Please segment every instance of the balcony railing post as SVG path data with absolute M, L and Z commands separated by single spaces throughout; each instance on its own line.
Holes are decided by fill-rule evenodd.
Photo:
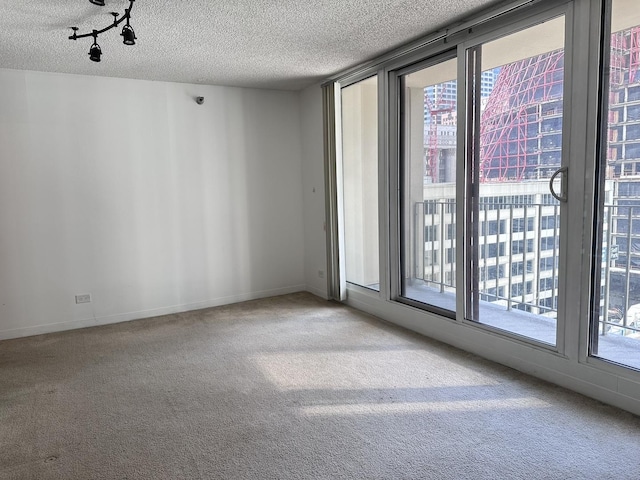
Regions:
M 431 276 L 430 281 L 433 282 L 435 281 L 435 254 L 435 243 L 437 241 L 436 234 L 435 209 L 436 205 L 433 201 L 430 208 L 431 220 L 431 247 L 430 258 L 429 260 L 431 264 Z
M 424 280 L 424 261 L 425 251 L 424 222 L 424 202 L 420 202 L 415 204 L 414 216 L 415 234 L 414 259 L 415 264 L 414 267 L 414 275 L 416 279 Z
M 496 254 L 495 258 L 496 274 L 495 284 L 496 292 L 496 299 L 500 299 L 499 291 L 500 269 L 500 265 L 499 261 L 500 253 L 499 249 L 500 239 L 500 219 L 501 205 L 498 206 L 496 213 L 497 218 L 496 225 Z
M 440 273 L 439 277 L 440 283 L 440 292 L 443 293 L 444 292 L 445 270 L 445 257 L 444 250 L 445 227 L 444 223 L 445 215 L 445 201 L 439 203 L 439 207 L 440 213 L 439 217 L 440 225 L 440 236 L 439 240 L 440 258 Z
M 507 290 L 508 288 L 507 301 L 507 311 L 511 311 L 512 307 L 512 278 L 513 270 L 512 272 L 513 264 L 513 228 L 509 228 L 508 237 L 509 241 L 508 270 L 508 283 Z M 510 226 L 513 221 L 513 204 L 511 204 L 509 208 L 510 210 Z M 498 233 L 500 230 L 498 222 Z
M 545 211 L 545 206 L 540 198 L 540 206 L 538 212 L 538 221 L 535 232 L 534 239 L 532 239 L 532 247 L 535 239 L 535 245 L 532 251 L 532 264 L 536 266 L 533 270 L 534 293 L 533 297 L 537 312 L 539 314 L 543 313 L 540 307 L 541 297 L 540 299 L 541 288 L 540 284 L 541 280 L 541 271 L 539 267 L 540 253 L 540 240 L 542 233 L 542 212 Z
M 554 298 L 557 298 L 557 288 L 556 286 L 557 270 L 559 266 L 557 259 L 559 254 L 556 239 L 559 235 L 559 223 L 558 213 L 559 205 L 554 205 L 554 215 L 553 244 L 552 269 L 552 289 L 551 306 L 550 310 L 556 312 L 556 318 L 557 316 L 557 305 L 554 305 Z
M 522 266 L 522 303 L 526 306 L 526 253 L 527 255 L 526 243 L 528 232 L 528 210 L 526 204 L 524 204 L 524 218 L 525 220 L 524 225 L 523 240 L 522 259 L 523 257 Z
M 450 215 L 451 235 L 450 242 L 449 246 L 451 254 L 451 265 L 450 269 L 451 273 L 451 283 L 449 286 L 453 287 L 455 284 L 455 265 L 456 255 L 454 246 L 456 245 L 455 238 L 457 234 L 455 222 L 455 201 L 450 201 L 449 206 Z
M 488 249 L 487 235 L 482 235 L 484 241 L 482 246 L 483 252 L 480 256 L 482 259 L 482 267 L 484 270 L 484 275 L 480 276 L 483 282 L 482 287 L 482 291 L 487 291 L 487 282 L 488 278 L 487 271 Z M 484 229 L 485 234 L 488 228 L 488 206 L 485 202 L 481 204 L 483 212 L 482 223 L 482 227 L 478 227 Z M 479 230 L 479 235 L 483 231 Z
M 542 270 L 540 267 L 540 263 L 542 259 L 541 241 L 542 237 L 542 230 L 541 225 L 537 232 L 535 261 L 537 274 L 538 278 L 538 284 L 539 292 L 543 291 L 540 285 L 542 279 Z M 547 313 L 547 309 L 546 305 L 543 305 L 543 308 L 538 311 L 545 311 L 542 313 Z M 553 211 L 554 225 L 557 220 L 555 217 L 555 207 L 553 207 Z M 537 294 L 540 296 L 540 293 Z
M 626 327 L 627 323 L 626 319 L 629 308 L 630 279 L 631 261 L 631 243 L 632 221 L 632 217 L 633 207 L 629 205 L 628 209 L 627 248 L 626 271 L 625 294 L 625 308 L 623 318 L 623 326 Z M 623 330 L 623 335 L 627 331 Z
M 526 299 L 527 291 L 527 256 L 526 249 L 525 245 L 527 241 L 527 228 L 525 228 L 522 243 L 522 304 L 525 305 L 527 304 L 527 297 Z M 527 210 L 527 206 L 525 203 L 524 208 L 524 218 L 528 218 Z M 537 211 L 541 211 L 541 207 L 537 207 Z M 536 211 L 536 207 L 534 205 L 534 212 Z
M 602 336 L 606 335 L 606 328 L 609 321 L 610 284 L 611 255 L 612 227 L 612 214 L 613 206 L 605 207 L 608 211 L 606 216 L 607 220 L 606 226 L 607 225 L 606 255 L 605 276 L 604 283 L 605 287 L 604 302 L 602 319 Z

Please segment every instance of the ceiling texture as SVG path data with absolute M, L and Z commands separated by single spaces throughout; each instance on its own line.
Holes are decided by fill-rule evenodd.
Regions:
M 291 90 L 299 90 L 340 71 L 375 57 L 404 43 L 463 19 L 488 6 L 495 4 L 495 0 L 175 0 L 135 0 L 131 22 L 138 38 L 135 46 L 123 46 L 119 27 L 98 37 L 103 54 L 101 63 L 90 62 L 88 54 L 92 39 L 68 40 L 71 25 L 79 27 L 79 34 L 103 28 L 113 21 L 110 11 L 124 13 L 129 0 L 106 0 L 106 7 L 95 6 L 87 0 L 0 0 L 0 68 L 4 68 L 179 82 Z

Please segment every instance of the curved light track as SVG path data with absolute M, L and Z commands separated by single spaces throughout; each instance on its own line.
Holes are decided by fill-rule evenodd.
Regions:
M 116 12 L 111 12 L 114 18 L 113 23 L 102 29 L 98 30 L 94 29 L 91 33 L 77 34 L 78 27 L 70 27 L 73 31 L 73 35 L 67 37 L 71 40 L 76 40 L 81 38 L 92 37 L 94 38 L 94 42 L 89 52 L 91 60 L 98 62 L 100 61 L 101 50 L 97 42 L 97 36 L 116 27 L 126 20 L 126 25 L 124 26 L 121 34 L 124 39 L 123 43 L 127 45 L 134 45 L 136 37 L 132 27 L 129 22 L 131 17 L 131 12 L 135 0 L 129 0 L 129 7 L 125 11 L 124 15 L 118 18 L 119 14 Z M 92 1 L 91 3 L 97 4 Z

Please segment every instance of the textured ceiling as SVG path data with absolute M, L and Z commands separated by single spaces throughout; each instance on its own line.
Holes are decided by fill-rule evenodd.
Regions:
M 66 39 L 71 32 L 67 27 L 78 26 L 81 33 L 102 28 L 112 21 L 109 11 L 123 13 L 129 2 L 125 0 L 106 0 L 106 7 L 93 6 L 88 0 L 0 0 L 0 68 L 6 68 L 207 84 L 298 90 L 422 35 L 438 29 L 496 2 L 492 0 L 317 0 L 136 0 L 132 13 L 132 24 L 138 38 L 137 45 L 129 47 L 122 44 L 118 28 L 104 34 L 97 39 L 103 50 L 102 62 L 96 63 L 87 59 L 91 38 L 72 41 Z

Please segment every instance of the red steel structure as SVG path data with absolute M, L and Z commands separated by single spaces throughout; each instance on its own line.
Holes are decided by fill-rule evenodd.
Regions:
M 630 31 L 630 47 L 629 56 L 630 60 L 629 71 L 629 83 L 640 82 L 640 77 L 639 73 L 640 69 L 640 26 L 635 26 Z
M 505 182 L 547 178 L 561 165 L 561 132 L 564 65 L 564 50 L 558 50 L 512 63 L 502 67 L 493 90 L 482 113 L 481 120 L 480 153 L 480 177 L 482 182 Z M 610 79 L 610 104 L 624 102 L 622 90 L 630 85 L 640 83 L 640 25 L 611 34 Z M 613 127 L 626 120 L 619 117 L 619 112 L 611 110 L 609 124 Z M 616 161 L 617 152 L 610 148 L 608 161 Z M 618 134 L 614 127 L 609 131 L 610 142 Z
M 611 38 L 609 109 L 608 124 L 609 124 L 607 154 L 607 178 L 618 178 L 624 175 L 637 174 L 639 170 L 638 163 L 640 147 L 636 122 L 640 119 L 637 103 L 640 97 L 640 26 L 634 26 L 629 29 L 614 33 Z
M 551 170 L 560 166 L 559 150 L 561 141 L 557 128 L 550 128 L 547 133 L 541 126 L 543 119 L 562 118 L 562 104 L 564 68 L 564 60 L 563 49 L 522 60 L 503 66 L 481 117 L 480 158 L 480 181 L 493 182 L 520 181 L 524 179 L 545 178 Z M 553 140 L 547 143 L 542 140 L 546 133 L 553 134 Z

